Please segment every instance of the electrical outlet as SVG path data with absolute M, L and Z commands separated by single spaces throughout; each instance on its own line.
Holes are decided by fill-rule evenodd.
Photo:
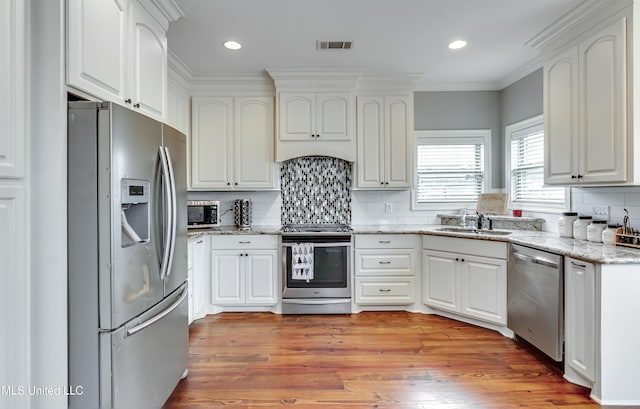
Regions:
M 392 203 L 388 202 L 386 202 L 385 205 L 385 213 L 391 213 L 392 211 Z
M 592 215 L 594 219 L 601 220 L 608 220 L 609 218 L 609 206 L 592 206 Z

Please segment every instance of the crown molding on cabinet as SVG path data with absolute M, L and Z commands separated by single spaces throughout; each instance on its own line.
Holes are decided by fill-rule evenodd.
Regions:
M 152 15 L 155 20 L 159 23 L 166 32 L 169 27 L 169 23 L 170 23 L 186 16 L 174 0 L 138 0 L 138 3 Z
M 615 9 L 622 9 L 632 4 L 632 0 L 586 0 L 562 16 L 541 32 L 524 44 L 537 49 L 541 49 L 548 45 L 564 33 L 568 32 L 574 28 L 580 23 L 606 9 L 608 13 L 612 13 Z
M 397 93 L 398 94 L 412 94 L 416 87 L 416 82 L 424 75 L 421 73 L 363 73 L 358 80 L 356 89 L 358 95 L 378 95 L 382 92 L 389 94 Z
M 361 75 L 361 70 L 345 69 L 266 69 L 267 72 L 273 80 L 276 88 L 280 91 L 285 90 L 307 90 L 311 87 L 315 89 L 340 90 L 354 90 Z

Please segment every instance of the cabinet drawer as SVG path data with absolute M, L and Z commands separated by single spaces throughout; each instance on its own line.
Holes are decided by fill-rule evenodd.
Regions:
M 417 236 L 411 234 L 403 235 L 373 234 L 369 234 L 365 235 L 355 235 L 355 248 L 370 249 L 413 249 L 417 247 Z
M 356 303 L 364 305 L 405 305 L 415 303 L 415 282 L 413 277 L 369 277 L 365 278 L 361 277 L 356 277 Z
M 278 235 L 217 235 L 212 237 L 212 249 L 273 249 L 277 250 L 278 246 Z
M 403 250 L 399 250 L 380 253 L 379 251 L 371 250 L 356 250 L 356 276 L 378 275 L 391 276 L 397 275 L 406 276 L 415 275 L 414 266 L 414 251 Z
M 449 252 L 461 254 L 503 259 L 507 259 L 507 243 L 503 242 L 475 239 L 470 239 L 447 237 L 432 235 L 425 235 L 423 238 L 423 249 Z

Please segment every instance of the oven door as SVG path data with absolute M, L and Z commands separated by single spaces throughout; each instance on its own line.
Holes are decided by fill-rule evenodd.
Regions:
M 282 243 L 283 279 L 284 287 L 283 298 L 346 298 L 351 297 L 351 246 L 350 242 L 330 242 L 314 243 L 314 278 L 308 281 L 292 279 L 292 243 Z

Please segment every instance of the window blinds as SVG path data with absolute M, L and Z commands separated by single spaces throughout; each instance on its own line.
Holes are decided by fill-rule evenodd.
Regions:
M 462 138 L 458 141 L 453 142 L 434 138 L 426 138 L 418 142 L 417 151 L 417 179 L 416 194 L 418 203 L 443 202 L 469 202 L 476 201 L 483 188 L 484 178 L 484 144 L 473 138 Z
M 543 187 L 544 183 L 544 133 L 541 125 L 524 129 L 513 133 L 511 137 L 511 191 L 512 201 L 559 203 L 563 203 L 565 199 L 565 193 L 563 188 L 555 188 Z

